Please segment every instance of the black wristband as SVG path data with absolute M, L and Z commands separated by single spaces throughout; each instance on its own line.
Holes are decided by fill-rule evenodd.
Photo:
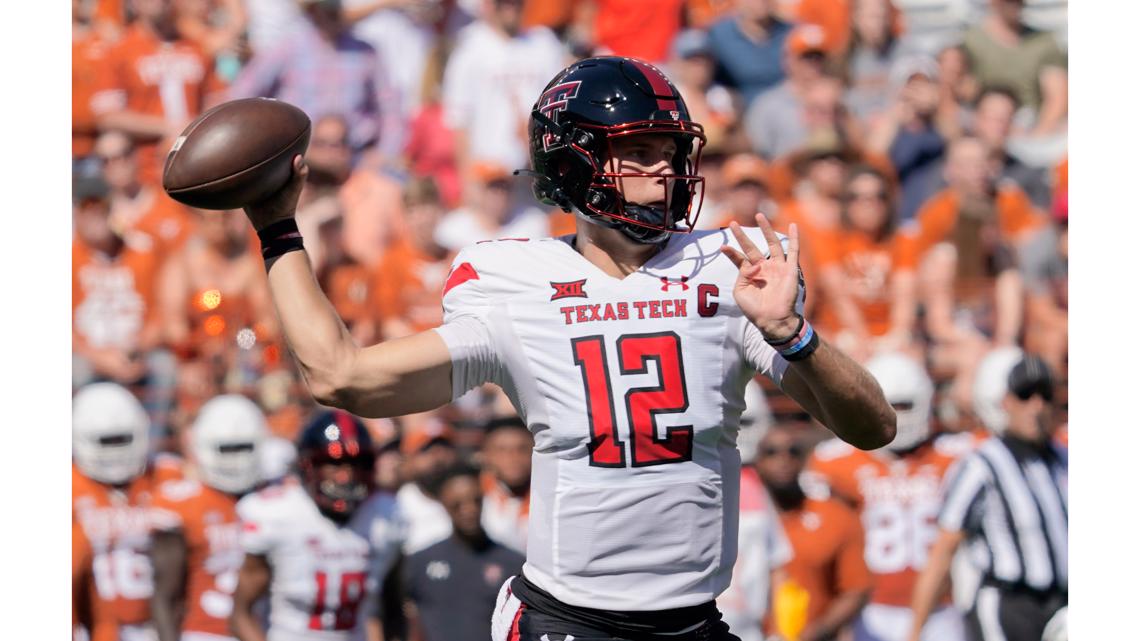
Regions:
M 803 360 L 807 358 L 818 349 L 820 342 L 818 335 L 813 330 L 811 336 L 806 345 L 798 350 L 786 352 L 780 352 L 784 359 L 790 362 L 799 361 Z
M 257 232 L 261 246 L 261 253 L 267 269 L 271 265 L 273 260 L 286 253 L 304 249 L 303 240 L 296 223 L 295 219 L 289 218 L 274 223 Z
M 773 346 L 781 346 L 792 342 L 797 338 L 804 327 L 805 319 L 801 314 L 796 328 L 790 335 L 782 338 L 772 339 L 764 337 L 766 343 Z

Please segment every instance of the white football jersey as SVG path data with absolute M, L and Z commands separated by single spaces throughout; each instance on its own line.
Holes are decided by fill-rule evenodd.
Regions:
M 269 641 L 345 641 L 358 637 L 355 631 L 362 628 L 367 614 L 366 604 L 374 604 L 385 574 L 396 561 L 402 541 L 402 524 L 393 496 L 376 494 L 363 504 L 343 527 L 325 517 L 302 487 L 294 482 L 287 482 L 244 497 L 237 503 L 237 510 L 242 522 L 241 545 L 246 553 L 265 555 L 271 568 Z
M 662 251 L 625 279 L 612 278 L 581 256 L 565 238 L 491 241 L 463 249 L 456 258 L 444 294 L 445 323 L 438 330 L 452 354 L 453 399 L 485 381 L 500 384 L 535 437 L 525 576 L 566 604 L 614 610 L 649 611 L 696 605 L 713 599 L 728 586 L 736 556 L 740 461 L 736 440 L 746 383 L 758 370 L 779 383 L 787 365 L 738 309 L 731 293 L 738 271 L 718 247 L 737 244 L 728 230 L 675 234 Z M 745 230 L 762 252 L 768 249 L 758 229 Z

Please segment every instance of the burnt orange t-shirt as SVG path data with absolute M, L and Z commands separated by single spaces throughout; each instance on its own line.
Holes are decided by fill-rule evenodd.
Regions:
M 843 229 L 827 233 L 820 233 L 813 240 L 813 255 L 820 274 L 836 267 L 842 275 L 843 288 L 852 298 L 859 310 L 871 336 L 882 336 L 890 331 L 891 317 L 891 280 L 896 273 L 916 269 L 917 260 L 907 244 L 895 234 L 880 241 L 858 230 Z M 842 327 L 833 302 L 823 293 L 816 308 L 816 323 L 830 331 L 837 331 Z
M 153 594 L 152 567 L 148 554 L 151 519 L 151 508 L 155 490 L 160 483 L 180 477 L 182 468 L 173 460 L 160 460 L 120 490 L 92 480 L 82 474 L 76 466 L 72 467 L 73 520 L 82 530 L 82 538 L 90 547 L 91 569 L 85 597 L 91 604 L 95 623 L 91 641 L 118 641 L 118 626 L 143 624 L 150 619 L 149 600 Z
M 127 23 L 127 18 L 123 0 L 96 0 L 95 10 L 93 15 L 96 20 L 105 21 L 120 28 L 125 27 Z
M 341 318 L 349 327 L 366 319 L 373 314 L 375 294 L 374 290 L 375 282 L 371 270 L 358 263 L 348 263 L 331 268 L 327 278 L 326 290 L 330 301 Z
M 568 235 L 576 233 L 576 218 L 574 214 L 557 209 L 550 211 L 549 217 L 550 237 L 556 237 Z
M 721 18 L 733 11 L 734 7 L 734 0 L 686 0 L 686 13 L 689 26 L 693 28 L 706 29 Z
M 145 326 L 155 318 L 154 296 L 157 261 L 155 254 L 146 247 L 128 242 L 116 257 L 102 255 L 77 239 L 73 242 L 72 259 L 73 335 L 84 347 L 135 350 Z
M 567 25 L 573 17 L 573 3 L 563 0 L 525 0 L 523 7 L 522 24 L 525 29 L 536 26 L 543 26 L 554 29 L 558 29 Z
M 973 433 L 943 434 L 904 457 L 894 457 L 886 453 L 859 450 L 837 439 L 829 440 L 817 446 L 808 462 L 805 474 L 805 486 L 809 494 L 818 496 L 822 489 L 856 507 L 861 517 L 866 539 L 864 558 L 876 581 L 870 602 L 886 605 L 907 607 L 919 572 L 925 566 L 929 549 L 937 537 L 937 516 L 941 503 L 940 489 L 945 473 L 957 459 L 972 451 L 979 441 Z
M 948 188 L 934 195 L 920 208 L 908 232 L 913 238 L 916 245 L 915 249 L 920 257 L 934 245 L 951 239 L 959 218 L 961 201 L 956 192 Z M 1025 232 L 1039 228 L 1045 224 L 1045 217 L 1033 204 L 1021 189 L 1013 185 L 1002 185 L 996 193 L 995 208 L 997 228 L 1004 240 L 1011 241 Z
M 672 42 L 679 31 L 683 0 L 596 0 L 597 10 L 595 21 L 595 38 L 598 44 L 609 49 L 616 55 L 633 57 L 653 63 L 660 63 L 668 59 Z
M 427 255 L 406 241 L 400 241 L 386 253 L 373 277 L 376 296 L 376 316 L 383 324 L 396 319 L 408 324 L 412 332 L 419 332 L 439 326 L 442 322 L 442 296 L 443 288 L 450 266 L 450 254 L 438 258 Z
M 159 261 L 163 262 L 181 250 L 196 228 L 196 222 L 187 207 L 170 198 L 161 190 L 157 189 L 152 206 L 131 226 L 131 230 L 145 234 L 150 238 L 153 244 L 153 251 L 157 254 Z
M 161 485 L 154 500 L 153 515 L 156 530 L 181 532 L 186 543 L 185 613 L 182 624 L 182 631 L 229 636 L 228 618 L 232 610 L 232 595 L 243 556 L 238 540 L 240 525 L 235 508 L 238 498 L 211 488 L 197 481 L 185 479 L 166 482 Z
M 111 45 L 92 32 L 73 40 L 72 47 L 72 154 L 74 159 L 92 154 L 97 131 L 95 117 L 91 107 L 91 99 L 97 89 L 97 80 L 100 68 L 105 65 L 111 50 Z
M 164 42 L 146 28 L 136 24 L 127 30 L 122 40 L 115 45 L 98 71 L 95 91 L 90 102 L 95 117 L 122 110 L 127 110 L 153 116 L 162 116 L 173 125 L 187 124 L 205 108 L 208 95 L 222 89 L 209 60 L 193 42 L 182 40 Z M 148 184 L 157 184 L 166 149 L 158 149 L 160 143 L 170 144 L 170 140 L 141 142 L 138 147 L 138 159 L 141 179 Z
M 852 9 L 850 0 L 777 0 L 777 14 L 792 22 L 818 25 L 824 33 L 823 46 L 826 53 L 833 55 L 841 54 L 847 49 L 851 34 L 851 17 Z
M 818 500 L 809 498 L 799 509 L 780 513 L 780 518 L 785 534 L 793 549 L 793 557 L 784 567 L 788 577 L 809 594 L 807 621 L 815 620 L 827 609 L 834 598 L 846 592 L 864 590 L 871 586 L 872 579 L 863 557 L 864 545 L 864 533 L 857 514 L 849 507 L 834 499 Z M 779 595 L 778 585 L 772 594 Z

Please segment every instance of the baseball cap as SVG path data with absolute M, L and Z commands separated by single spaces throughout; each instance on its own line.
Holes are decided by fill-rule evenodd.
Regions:
M 811 52 L 825 52 L 825 32 L 819 25 L 808 23 L 795 26 L 788 36 L 785 45 L 788 53 L 795 56 L 801 56 Z
M 400 440 L 400 450 L 405 456 L 421 452 L 437 442 L 452 444 L 454 439 L 454 432 L 450 426 L 441 421 L 432 420 L 420 425 L 407 429 Z
M 699 29 L 685 29 L 678 34 L 673 41 L 672 50 L 674 57 L 682 59 L 686 59 L 702 55 L 711 55 L 711 49 L 709 45 L 709 37 L 706 31 Z
M 1008 391 L 1021 400 L 1028 400 L 1035 394 L 1040 395 L 1046 402 L 1051 402 L 1053 398 L 1054 377 L 1048 364 L 1038 356 L 1033 354 L 1026 354 L 1010 371 L 1008 378 Z
M 740 153 L 732 156 L 725 162 L 721 170 L 724 184 L 729 187 L 735 187 L 746 182 L 750 182 L 765 186 L 768 184 L 768 166 L 759 156 L 749 153 Z
M 485 161 L 477 161 L 472 166 L 472 171 L 474 175 L 481 183 L 489 185 L 493 183 L 506 182 L 510 182 L 511 172 L 505 167 L 497 163 Z
M 924 76 L 935 83 L 939 77 L 939 67 L 937 62 L 929 56 L 909 56 L 897 60 L 892 66 L 889 73 L 889 84 L 896 91 L 907 84 L 915 76 Z
M 858 155 L 837 129 L 830 127 L 815 130 L 810 133 L 804 145 L 789 156 L 789 164 L 796 175 L 803 175 L 811 162 L 824 158 L 833 157 L 847 163 L 856 162 Z
M 89 200 L 103 200 L 110 196 L 110 187 L 104 179 L 101 165 L 95 158 L 76 163 L 73 167 L 73 202 L 78 203 Z

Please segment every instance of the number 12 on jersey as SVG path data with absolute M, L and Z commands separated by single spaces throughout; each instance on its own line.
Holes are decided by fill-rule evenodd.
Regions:
M 631 434 L 629 448 L 632 468 L 688 461 L 692 459 L 693 426 L 668 427 L 663 438 L 658 436 L 656 421 L 658 415 L 685 412 L 689 407 L 679 335 L 669 332 L 623 335 L 616 342 L 620 371 L 624 375 L 647 374 L 649 360 L 656 361 L 659 382 L 656 386 L 631 389 L 625 393 L 624 403 Z M 625 444 L 619 437 L 605 339 L 600 335 L 576 338 L 571 341 L 573 357 L 582 374 L 591 433 L 589 448 L 591 466 L 620 468 L 626 466 Z

